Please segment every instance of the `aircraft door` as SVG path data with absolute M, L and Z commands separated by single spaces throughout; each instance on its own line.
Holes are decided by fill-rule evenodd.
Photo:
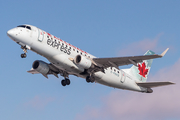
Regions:
M 44 32 L 40 29 L 38 29 L 38 41 L 42 42 L 44 38 Z
M 121 76 L 122 74 L 121 81 L 123 83 L 124 83 L 126 78 L 126 75 L 124 71 L 121 71 Z

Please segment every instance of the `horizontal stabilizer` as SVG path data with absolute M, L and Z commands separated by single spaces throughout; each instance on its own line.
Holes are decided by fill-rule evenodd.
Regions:
M 176 83 L 168 82 L 144 82 L 142 83 L 136 83 L 137 85 L 145 88 L 150 88 L 162 86 L 174 84 Z
M 30 69 L 32 70 L 27 71 L 28 73 L 35 74 L 41 74 L 45 77 L 48 78 L 48 75 L 47 77 L 48 74 L 44 74 L 43 74 L 32 68 Z M 49 74 L 53 74 L 55 77 L 59 78 L 57 73 L 51 71 L 51 73 L 49 73 Z
M 26 71 L 29 73 L 34 74 L 38 74 L 40 73 L 32 68 L 30 69 L 32 70 Z

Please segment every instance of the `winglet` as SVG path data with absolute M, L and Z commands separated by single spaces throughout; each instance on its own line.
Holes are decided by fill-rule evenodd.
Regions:
M 161 55 L 162 57 L 166 54 L 169 49 L 168 47 Z

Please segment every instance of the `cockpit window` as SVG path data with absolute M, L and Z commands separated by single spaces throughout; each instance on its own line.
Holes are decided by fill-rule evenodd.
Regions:
M 16 27 L 21 27 L 26 28 L 30 30 L 31 30 L 31 27 L 29 26 L 24 25 L 20 25 Z
M 26 26 L 27 29 L 31 30 L 31 27 L 30 26 Z
M 23 25 L 20 25 L 16 27 L 21 27 L 25 28 L 27 26 Z

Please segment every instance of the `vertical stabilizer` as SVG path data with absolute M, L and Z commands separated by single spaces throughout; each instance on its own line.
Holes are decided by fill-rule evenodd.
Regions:
M 146 82 L 147 81 L 147 77 L 150 71 L 151 66 L 153 61 L 153 59 L 148 59 L 150 60 L 144 60 L 143 62 L 139 63 L 137 63 L 137 66 L 133 65 L 130 69 L 130 74 L 138 80 L 142 82 Z M 149 50 L 150 51 L 148 51 L 143 55 L 154 55 L 155 53 L 154 52 Z

